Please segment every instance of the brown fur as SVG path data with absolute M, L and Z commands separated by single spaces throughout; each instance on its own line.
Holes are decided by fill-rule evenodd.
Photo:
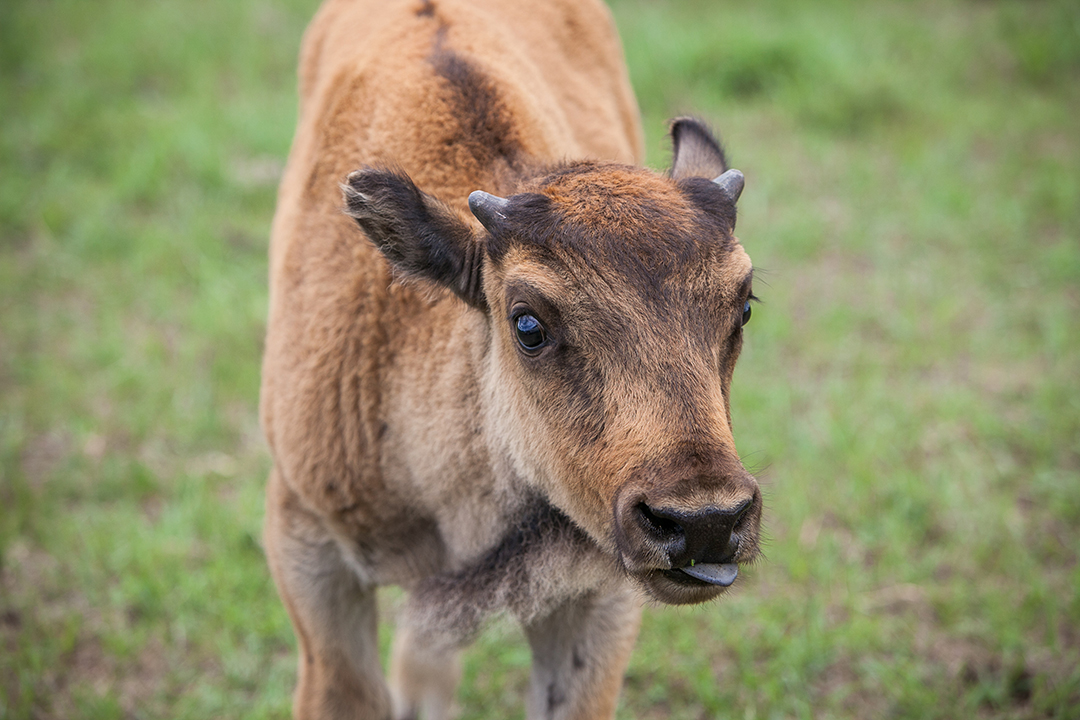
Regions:
M 271 298 L 262 387 L 262 420 L 274 460 L 267 497 L 266 544 L 270 568 L 297 632 L 301 659 L 293 712 L 297 718 L 446 718 L 458 674 L 455 655 L 492 613 L 508 611 L 522 623 L 535 653 L 529 718 L 610 718 L 645 597 L 673 603 L 701 602 L 723 590 L 681 575 L 682 558 L 663 534 L 708 512 L 729 517 L 722 536 L 701 535 L 698 562 L 750 562 L 756 555 L 761 496 L 735 451 L 728 400 L 751 277 L 751 263 L 734 237 L 735 208 L 709 180 L 727 167 L 709 132 L 690 120 L 676 124 L 676 161 L 671 178 L 632 166 L 641 159 L 641 131 L 614 27 L 602 4 L 577 0 L 519 3 L 512 0 L 328 0 L 305 34 L 300 67 L 300 122 L 280 191 L 271 244 Z M 384 686 L 376 651 L 375 587 L 400 584 L 411 593 L 392 652 L 391 688 Z M 509 196 L 506 213 L 476 222 L 465 201 L 473 189 Z M 542 320 L 548 340 L 536 353 L 519 346 L 514 325 L 524 312 Z

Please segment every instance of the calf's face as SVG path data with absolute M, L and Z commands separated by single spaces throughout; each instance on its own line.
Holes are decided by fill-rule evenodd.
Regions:
M 714 597 L 735 580 L 739 565 L 756 557 L 762 500 L 756 481 L 742 466 L 733 440 L 729 402 L 732 376 L 752 298 L 752 264 L 733 234 L 741 174 L 728 172 L 717 144 L 699 125 L 678 120 L 673 130 L 677 151 L 671 178 L 625 166 L 578 164 L 558 168 L 509 199 L 473 192 L 469 205 L 487 232 L 475 233 L 445 206 L 415 189 L 407 179 L 377 170 L 354 174 L 345 190 L 350 212 L 398 269 L 443 283 L 489 318 L 489 347 L 485 381 L 500 437 L 489 439 L 509 453 L 519 474 L 537 485 L 552 502 L 619 559 L 621 566 L 653 597 L 667 603 L 695 603 Z

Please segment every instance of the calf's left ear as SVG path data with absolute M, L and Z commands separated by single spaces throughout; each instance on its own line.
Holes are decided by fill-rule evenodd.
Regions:
M 370 168 L 351 173 L 342 188 L 346 204 L 345 212 L 355 220 L 395 269 L 408 276 L 425 278 L 452 290 L 464 301 L 479 309 L 487 309 L 482 286 L 483 248 L 468 224 L 451 208 L 435 198 L 422 192 L 404 173 Z

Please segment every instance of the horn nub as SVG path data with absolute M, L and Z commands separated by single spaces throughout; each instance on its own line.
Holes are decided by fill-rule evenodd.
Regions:
M 494 233 L 499 226 L 503 224 L 507 217 L 508 200 L 482 191 L 474 191 L 469 195 L 468 202 L 470 209 L 473 214 L 489 232 Z
M 744 176 L 739 170 L 731 169 L 725 172 L 713 180 L 720 188 L 724 194 L 733 204 L 737 202 L 740 196 L 744 186 Z

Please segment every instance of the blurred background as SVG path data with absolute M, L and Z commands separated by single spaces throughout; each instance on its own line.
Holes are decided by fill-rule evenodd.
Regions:
M 613 1 L 645 122 L 650 166 L 667 166 L 666 119 L 691 112 L 709 120 L 723 136 L 731 160 L 747 177 L 737 232 L 759 269 L 756 307 L 734 386 L 733 410 L 740 451 L 766 488 L 766 559 L 743 575 L 737 593 L 704 608 L 648 608 L 622 696 L 620 718 L 1077 718 L 1080 713 L 1080 6 L 1074 1 L 930 0 L 785 2 Z M 283 718 L 296 676 L 293 632 L 269 578 L 261 547 L 262 489 L 269 462 L 256 417 L 266 302 L 267 240 L 277 184 L 296 121 L 296 52 L 315 0 L 4 0 L 0 5 L 0 718 Z M 529 649 L 512 623 L 499 621 L 466 654 L 466 677 L 458 695 L 461 718 L 522 718 Z M 383 597 L 388 619 L 401 599 L 392 590 Z

